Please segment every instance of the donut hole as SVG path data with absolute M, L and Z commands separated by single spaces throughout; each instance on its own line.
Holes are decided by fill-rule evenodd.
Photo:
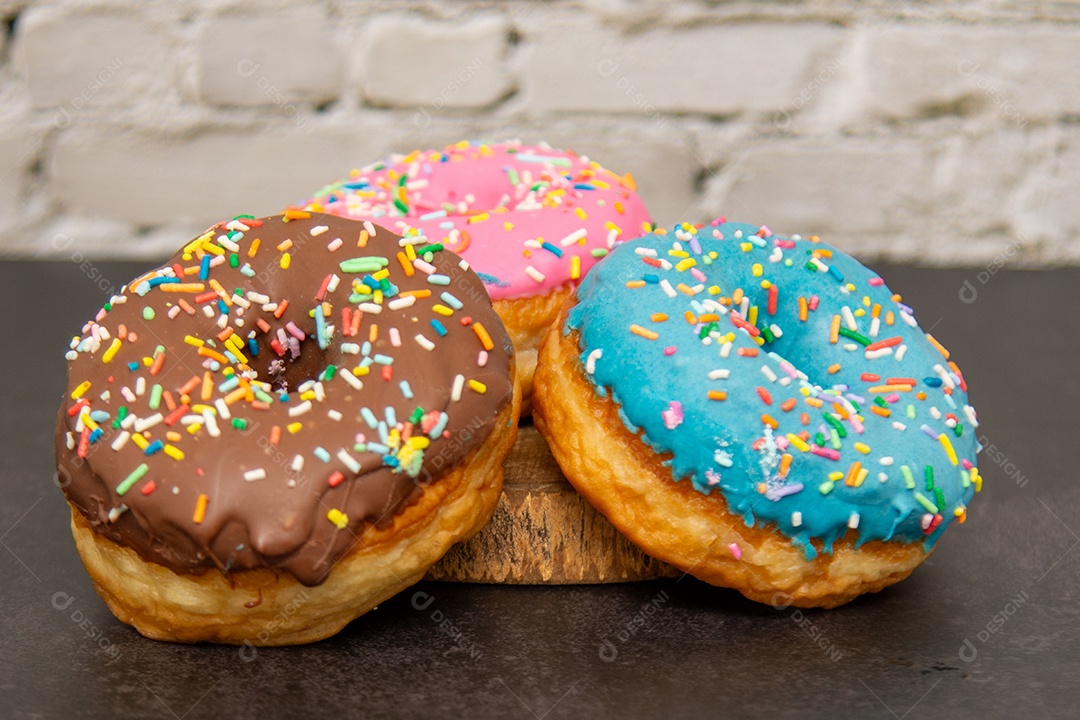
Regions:
M 320 349 L 314 337 L 309 334 L 303 341 L 299 341 L 299 354 L 294 358 L 289 349 L 281 356 L 267 343 L 260 342 L 260 353 L 250 360 L 249 366 L 257 373 L 257 379 L 269 383 L 275 392 L 295 392 L 298 387 L 308 380 L 318 380 L 329 365 L 339 366 L 344 361 L 340 352 Z
M 320 348 L 316 335 L 316 324 L 312 312 L 318 305 L 313 295 L 318 286 L 298 288 L 289 285 L 289 272 L 274 272 L 259 284 L 250 281 L 247 288 L 265 294 L 274 300 L 285 299 L 289 301 L 289 308 L 280 318 L 268 317 L 271 331 L 254 335 L 258 347 L 258 354 L 248 356 L 248 364 L 257 374 L 257 379 L 270 384 L 274 392 L 295 392 L 300 385 L 309 380 L 318 380 L 329 365 L 338 367 L 355 365 L 358 357 L 348 356 L 340 351 L 341 330 L 335 316 L 326 317 L 326 325 L 335 327 L 334 336 L 337 340 L 329 342 L 326 349 Z M 293 329 L 303 333 L 303 339 L 294 338 Z M 304 239 L 300 234 L 294 237 L 298 247 Z M 362 343 L 363 338 L 358 337 L 354 341 Z
M 769 290 L 762 287 L 762 277 L 754 277 L 750 268 L 741 269 L 726 268 L 719 284 L 724 295 L 729 296 L 740 288 L 747 299 L 747 307 L 758 307 L 757 327 L 779 328 L 780 334 L 760 345 L 760 351 L 774 353 L 806 376 L 808 382 L 818 387 L 829 388 L 841 384 L 852 384 L 858 382 L 861 363 L 852 361 L 861 358 L 861 353 L 846 350 L 851 343 L 843 338 L 836 344 L 829 343 L 830 323 L 833 313 L 824 309 L 848 305 L 856 309 L 851 297 L 825 287 L 806 289 L 805 296 L 818 295 L 822 309 L 808 313 L 806 322 L 798 320 L 797 310 L 798 296 L 790 292 L 778 295 L 776 315 L 768 315 Z M 747 343 L 747 347 L 758 346 L 741 331 L 737 343 Z M 841 366 L 837 372 L 830 374 L 827 368 L 837 364 Z
M 854 351 L 847 350 L 854 343 L 843 338 L 836 344 L 829 343 L 831 313 L 823 310 L 817 313 L 810 313 L 806 322 L 790 319 L 790 313 L 784 313 L 789 319 L 780 325 L 783 335 L 763 344 L 760 349 L 776 354 L 806 376 L 809 383 L 821 388 L 831 388 L 841 385 L 855 386 L 860 380 L 861 369 L 864 365 L 861 345 Z
M 760 346 L 762 351 L 774 354 L 791 365 L 797 372 L 803 374 L 811 385 L 821 388 L 830 388 L 843 381 L 836 375 L 830 375 L 827 369 L 833 361 L 824 359 L 819 338 L 799 327 L 792 327 L 789 322 L 789 327 L 783 328 L 783 335 Z M 823 342 L 828 343 L 827 334 Z
M 505 162 L 495 158 L 479 158 L 469 162 L 454 161 L 442 162 L 422 162 L 413 180 L 428 180 L 428 185 L 422 189 L 423 205 L 410 206 L 410 216 L 423 214 L 435 209 L 442 209 L 444 204 L 450 204 L 457 208 L 463 202 L 473 209 L 492 209 L 498 207 L 509 195 L 511 208 L 516 204 L 513 197 L 514 188 L 501 166 Z M 502 183 L 477 183 L 476 177 L 499 177 L 506 178 Z M 426 166 L 433 166 L 439 165 L 437 173 L 431 172 Z M 537 172 L 542 168 L 538 164 Z

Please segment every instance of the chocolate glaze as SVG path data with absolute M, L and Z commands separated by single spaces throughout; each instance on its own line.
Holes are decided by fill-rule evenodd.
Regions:
M 149 407 L 152 386 L 159 383 L 181 405 L 180 387 L 205 373 L 208 360 L 183 339 L 190 334 L 222 351 L 217 302 L 196 304 L 197 293 L 166 292 L 155 286 L 141 297 L 131 285 L 83 329 L 78 352 L 69 352 L 69 387 L 57 420 L 56 459 L 66 497 L 100 534 L 134 549 L 144 558 L 180 572 L 201 572 L 214 566 L 224 571 L 266 567 L 287 571 L 305 585 L 319 584 L 369 523 L 386 524 L 489 436 L 498 413 L 512 400 L 511 343 L 478 276 L 449 251 L 434 252 L 435 272 L 449 277 L 449 286 L 432 285 L 422 270 L 408 278 L 396 258 L 399 237 L 380 227 L 364 248 L 356 247 L 364 225 L 327 214 L 287 221 L 276 215 L 232 238 L 239 246 L 238 269 L 223 261 L 208 272 L 230 294 L 237 288 L 267 295 L 271 303 L 289 300 L 279 319 L 253 301 L 237 327 L 238 305 L 229 308 L 228 323 L 244 340 L 254 330 L 259 354 L 244 350 L 257 379 L 273 384 L 272 403 L 262 409 L 242 398 L 228 406 L 233 418 L 247 419 L 249 426 L 240 430 L 219 416 L 220 437 L 211 437 L 206 426 L 191 435 L 181 421 L 153 426 L 144 435 L 184 451 L 179 461 L 159 451 L 148 456 L 132 441 L 117 451 L 110 446 L 123 430 L 112 426 L 121 406 L 140 418 L 170 413 L 164 401 L 156 412 Z M 359 414 L 363 406 L 385 421 L 385 408 L 392 407 L 402 429 L 416 408 L 448 414 L 445 431 L 430 441 L 417 476 L 388 466 L 380 452 L 355 450 L 357 432 L 378 443 L 379 435 Z M 389 280 L 400 292 L 431 290 L 433 294 L 404 309 L 391 310 L 385 298 L 380 313 L 365 312 L 357 335 L 343 338 L 341 308 L 358 306 L 348 301 L 352 283 L 367 274 L 342 272 L 339 262 L 361 256 L 388 257 Z M 106 411 L 110 418 L 99 423 L 103 433 L 79 458 L 77 424 L 82 411 L 69 416 L 73 390 L 89 379 L 88 411 Z M 372 364 L 358 391 L 339 376 L 360 364 L 364 355 L 342 353 L 342 343 L 364 344 L 374 323 L 379 332 L 369 354 L 393 357 L 391 380 L 385 380 L 380 363 Z M 340 277 L 338 288 L 325 297 L 334 309 L 325 322 L 337 326 L 326 350 L 318 348 L 315 320 L 309 315 L 323 280 L 332 272 Z M 286 351 L 284 373 L 270 375 L 270 363 L 280 358 L 269 343 L 290 322 L 306 334 L 295 362 Z M 327 398 L 296 418 L 287 412 L 303 403 L 296 389 L 304 380 L 315 379 L 331 363 L 339 374 L 323 384 Z M 482 340 L 464 318 L 483 323 L 494 345 L 484 366 L 478 366 Z M 457 374 L 486 385 L 483 395 L 466 386 L 458 403 L 450 399 Z M 200 266 L 198 258 L 181 250 L 157 272 Z M 465 306 L 446 317 L 431 310 L 448 291 Z M 121 497 L 116 487 L 143 462 L 149 471 Z M 123 324 L 129 334 L 110 363 L 102 359 Z M 156 376 L 145 363 L 159 345 L 165 347 L 165 362 Z M 146 379 L 146 392 L 131 403 L 123 397 L 121 387 L 135 390 L 138 376 Z M 291 238 L 291 266 L 281 269 L 278 245 Z M 340 529 L 326 517 L 332 508 L 348 515 L 347 529 Z M 357 474 L 336 456 L 342 448 L 362 466 Z M 193 520 L 200 493 L 208 497 L 202 523 Z M 223 223 L 214 227 L 208 243 L 221 247 L 217 237 L 230 234 Z M 216 387 L 227 379 L 220 368 L 214 375 L 213 399 L 227 395 Z M 181 298 L 196 310 L 167 317 Z M 110 333 L 96 348 L 88 338 L 103 327 Z M 190 404 L 213 404 L 200 399 L 201 384 L 191 392 Z M 265 478 L 247 481 L 244 472 L 265 469 Z M 436 345 L 429 352 L 414 339 L 419 333 Z M 299 474 L 290 468 L 297 453 L 305 457 Z M 329 463 L 313 455 L 317 445 L 330 453 Z M 273 426 L 283 429 L 277 446 L 269 441 Z M 346 477 L 333 488 L 327 481 L 337 471 Z M 256 256 L 247 257 L 254 238 L 262 241 Z M 407 380 L 414 396 L 407 400 L 399 383 Z M 288 385 L 289 401 L 278 400 L 283 380 Z M 390 328 L 400 331 L 400 347 L 393 346 Z M 266 334 L 255 325 L 260 317 L 272 327 Z M 337 237 L 344 243 L 333 253 L 326 246 Z M 109 512 L 124 505 L 128 509 L 110 521 Z M 434 318 L 446 328 L 442 338 L 431 323 Z M 294 435 L 285 428 L 296 421 L 303 425 Z M 187 274 L 182 283 L 200 282 L 198 274 Z M 182 439 L 169 442 L 166 432 L 178 432 Z M 157 488 L 145 496 L 142 491 L 151 480 Z M 145 307 L 153 308 L 154 319 L 144 320 Z M 339 421 L 327 416 L 330 409 L 342 413 Z M 314 236 L 310 230 L 320 225 L 328 229 Z M 427 436 L 418 425 L 412 435 Z

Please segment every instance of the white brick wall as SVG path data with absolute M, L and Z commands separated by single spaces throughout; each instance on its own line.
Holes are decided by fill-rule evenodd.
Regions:
M 771 218 L 778 198 L 784 198 L 784 222 L 791 227 L 814 228 L 816 233 L 829 237 L 836 235 L 850 237 L 879 232 L 898 234 L 908 231 L 912 220 L 932 206 L 935 190 L 927 185 L 932 169 L 926 148 L 919 142 L 859 138 L 839 144 L 818 139 L 797 141 L 762 141 L 737 160 L 731 169 L 709 180 L 717 192 L 708 192 L 705 207 L 713 214 L 741 217 L 779 229 Z
M 195 101 L 214 106 L 273 106 L 277 101 L 324 103 L 338 98 L 344 78 L 346 45 L 328 13 L 317 8 L 276 12 L 212 15 L 198 27 L 195 60 Z
M 842 33 L 833 27 L 819 23 L 712 25 L 674 31 L 657 27 L 630 36 L 607 26 L 583 13 L 567 12 L 555 19 L 548 17 L 534 30 L 527 30 L 520 73 L 531 80 L 525 89 L 529 107 L 538 114 L 562 111 L 647 112 L 650 106 L 660 113 L 699 113 L 716 117 L 741 113 L 770 114 L 790 99 L 806 83 L 818 62 L 839 50 Z
M 28 134 L 15 127 L 7 127 L 0 131 L 0 217 L 18 217 L 28 211 L 23 205 L 25 195 L 26 169 L 31 163 L 33 151 L 33 140 L 29 139 Z
M 868 34 L 869 50 L 867 61 L 869 96 L 867 103 L 870 111 L 890 117 L 903 117 L 933 114 L 950 105 L 966 101 L 977 108 L 995 105 L 1020 127 L 1026 118 L 1053 118 L 1080 112 L 1080 58 L 1075 30 L 1035 24 L 1021 28 L 929 26 L 918 24 L 907 24 L 896 27 L 879 28 Z
M 513 88 L 513 80 L 505 66 L 509 27 L 504 17 L 495 15 L 490 17 L 479 17 L 464 23 L 429 20 L 404 16 L 377 17 L 367 24 L 359 57 L 363 97 L 373 105 L 391 107 L 420 106 L 430 113 L 446 108 L 482 108 L 496 102 Z
M 34 109 L 46 109 L 64 106 L 70 113 L 104 106 L 137 105 L 146 96 L 175 82 L 175 70 L 173 41 L 166 29 L 130 13 L 111 11 L 92 14 L 46 7 L 32 7 L 19 15 L 19 41 L 16 46 L 16 70 L 23 80 Z
M 1011 264 L 1080 263 L 1080 22 L 1080 4 L 1011 0 L 919 3 L 764 0 L 706 4 L 691 0 L 517 0 L 494 4 L 472 0 L 411 0 L 400 2 L 205 0 L 0 1 L 0 20 L 14 20 L 11 38 L 0 28 L 0 255 L 92 255 L 158 256 L 223 215 L 273 212 L 385 153 L 468 138 L 548 140 L 635 175 L 642 195 L 660 222 L 708 221 L 718 214 L 767 224 L 781 232 L 816 233 L 865 257 L 979 266 L 1021 242 Z

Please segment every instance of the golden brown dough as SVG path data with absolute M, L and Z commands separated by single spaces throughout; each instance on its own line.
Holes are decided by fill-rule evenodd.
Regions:
M 437 249 L 418 255 L 400 236 L 329 215 L 291 211 L 262 219 L 242 216 L 216 224 L 178 250 L 167 263 L 122 288 L 69 346 L 68 389 L 57 419 L 55 450 L 79 551 L 100 594 L 117 616 L 151 638 L 280 646 L 322 639 L 420 578 L 454 543 L 470 537 L 488 522 L 501 493 L 502 465 L 515 440 L 521 400 L 511 342 L 479 278 L 457 255 Z
M 610 397 L 599 397 L 582 373 L 576 332 L 563 335 L 567 306 L 550 329 L 540 349 L 535 375 L 534 422 L 546 438 L 567 479 L 623 534 L 649 554 L 714 585 L 734 588 L 749 598 L 774 605 L 833 608 L 867 592 L 876 592 L 907 577 L 928 555 L 921 544 L 872 541 L 854 549 L 854 533 L 835 544 L 833 554 L 820 553 L 813 561 L 806 561 L 801 550 L 769 528 L 747 527 L 742 518 L 729 512 L 721 494 L 703 495 L 686 482 L 673 482 L 671 471 L 662 464 L 663 459 L 624 426 Z M 737 560 L 727 547 L 736 542 L 743 552 Z
M 563 286 L 547 294 L 513 299 L 494 300 L 493 307 L 502 320 L 513 342 L 517 367 L 517 377 L 522 392 L 522 416 L 528 416 L 532 411 L 533 378 L 539 347 L 546 333 L 558 315 L 563 304 L 573 291 L 570 286 Z
M 346 624 L 421 579 L 426 572 L 454 543 L 471 537 L 487 523 L 502 491 L 502 463 L 516 439 L 520 396 L 515 392 L 514 402 L 499 414 L 495 432 L 462 464 L 426 488 L 418 501 L 396 516 L 391 526 L 382 530 L 369 525 L 357 539 L 356 546 L 337 563 L 323 583 L 308 588 L 287 573 L 261 568 L 223 574 L 215 569 L 199 574 L 179 574 L 159 564 L 143 560 L 138 553 L 93 531 L 84 516 L 72 507 L 72 529 L 77 548 L 99 594 L 118 618 L 152 639 L 182 642 L 204 641 L 261 646 L 292 645 L 320 640 L 339 632 Z

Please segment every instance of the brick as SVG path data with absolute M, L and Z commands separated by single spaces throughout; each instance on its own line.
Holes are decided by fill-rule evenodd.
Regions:
M 1052 259 L 1056 251 L 1072 244 L 1074 258 L 1080 246 L 1074 239 L 1080 235 L 1080 207 L 1075 200 L 1080 182 L 1080 131 L 1071 128 L 1060 141 L 1044 149 L 1040 163 L 1032 163 L 1031 173 L 1017 197 L 1015 217 L 1015 227 L 1018 234 L 1022 234 L 1032 242 L 1050 246 L 1040 249 Z
M 693 138 L 692 146 L 700 165 L 710 168 L 716 168 L 724 166 L 731 162 L 761 135 L 762 126 L 760 122 L 736 122 L 714 123 L 703 121 L 689 123 L 689 129 Z M 708 172 L 703 169 L 702 174 L 707 176 Z
M 147 235 L 140 234 L 136 227 L 129 223 L 105 220 L 95 217 L 66 215 L 49 219 L 12 232 L 0 231 L 0 252 L 19 256 L 71 261 L 81 264 L 91 258 L 160 259 L 169 255 L 182 242 L 184 235 L 175 231 L 167 244 L 152 239 Z M 99 273 L 92 279 L 101 281 L 103 294 L 110 287 L 119 288 L 120 283 L 129 278 L 110 278 Z M 90 264 L 81 268 L 86 272 L 92 272 Z M 118 238 L 133 241 L 118 243 Z
M 882 235 L 903 230 L 911 217 L 923 214 L 932 195 L 932 167 L 924 144 L 916 142 L 878 142 L 848 139 L 842 145 L 796 141 L 775 141 L 753 147 L 710 180 L 702 215 L 694 219 L 701 223 L 721 214 L 731 219 L 764 224 L 781 234 L 821 234 L 828 240 L 859 240 L 860 235 Z
M 22 10 L 27 4 L 28 6 L 30 0 L 0 0 L 0 16 L 7 17 L 12 17 Z
M 1020 130 L 1006 130 L 999 132 L 972 136 L 952 135 L 941 144 L 936 167 L 936 202 L 940 225 L 968 237 L 992 233 L 1011 233 L 1014 209 L 1010 200 L 1016 196 L 1036 159 L 1037 152 L 1029 148 L 1029 138 Z
M 370 22 L 360 48 L 363 95 L 374 105 L 426 108 L 430 113 L 445 108 L 483 107 L 492 104 L 512 90 L 514 84 L 507 70 L 505 56 L 508 45 L 508 25 L 500 17 L 486 17 L 462 23 L 434 21 L 399 16 L 378 18 Z
M 654 113 L 689 112 L 723 115 L 742 113 L 772 113 L 791 104 L 813 77 L 838 57 L 842 49 L 843 32 L 827 25 L 807 23 L 785 25 L 756 23 L 697 27 L 685 29 L 653 29 L 639 34 L 625 35 L 580 16 L 563 13 L 550 19 L 534 32 L 526 30 L 521 67 L 522 82 L 528 106 L 535 111 L 602 111 Z
M 344 77 L 344 48 L 330 19 L 323 12 L 300 10 L 271 15 L 227 15 L 211 17 L 200 28 L 197 41 L 197 56 L 195 72 L 198 99 L 205 103 L 226 106 L 252 106 L 281 105 L 288 102 L 326 102 L 337 98 Z
M 866 39 L 865 67 L 868 113 L 892 117 L 981 112 L 996 115 L 1002 123 L 1023 127 L 1028 119 L 1080 112 L 1080 55 L 1075 50 L 1080 41 L 1080 29 L 1040 26 L 1003 29 L 943 25 L 888 27 L 871 32 Z
M 11 129 L 0 131 L 0 224 L 5 224 L 13 220 L 30 216 L 37 209 L 27 191 L 27 180 L 25 174 L 38 149 L 38 139 L 23 131 Z
M 302 200 L 327 183 L 346 175 L 351 166 L 381 156 L 394 134 L 388 128 L 352 119 L 346 127 L 317 127 L 314 121 L 300 128 L 291 122 L 255 132 L 247 128 L 205 131 L 182 138 L 165 138 L 124 129 L 103 127 L 88 128 L 74 127 L 58 139 L 49 168 L 59 203 L 65 212 L 132 222 L 142 227 L 179 223 L 195 231 L 225 217 L 242 213 L 269 214 Z
M 32 9 L 20 14 L 16 29 L 15 50 L 18 64 L 25 79 L 33 106 L 37 108 L 64 107 L 69 114 L 75 114 L 87 107 L 102 105 L 132 105 L 154 92 L 161 93 L 170 86 L 175 76 L 174 49 L 162 26 L 140 21 L 136 16 L 70 14 L 54 9 Z

